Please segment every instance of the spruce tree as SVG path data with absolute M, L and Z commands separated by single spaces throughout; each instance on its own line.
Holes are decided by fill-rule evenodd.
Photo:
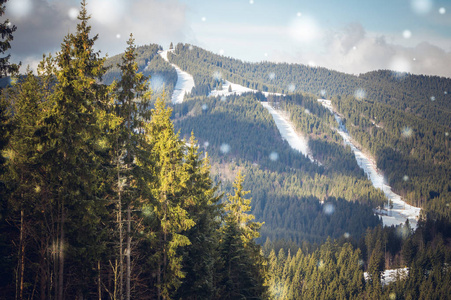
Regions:
M 0 32 L 1 36 L 0 47 L 0 52 L 2 55 L 11 48 L 11 42 L 13 39 L 13 35 L 14 31 L 18 28 L 14 25 L 12 25 L 8 19 L 7 19 L 0 24 Z M 9 74 L 13 74 L 17 72 L 20 65 L 12 64 L 9 61 L 11 55 L 9 54 L 0 58 L 0 78 L 6 77 Z M 5 14 L 5 3 L 9 0 L 0 0 L 0 18 Z
M 171 294 L 179 287 L 184 276 L 182 269 L 182 257 L 180 253 L 181 248 L 191 244 L 188 238 L 183 234 L 196 224 L 190 217 L 183 197 L 189 176 L 183 167 L 184 149 L 184 144 L 175 132 L 170 116 L 173 111 L 169 108 L 165 108 L 164 95 L 157 99 L 152 114 L 151 120 L 146 126 L 146 137 L 151 149 L 150 160 L 153 164 L 151 171 L 155 179 L 149 183 L 152 194 L 151 204 L 155 220 L 158 227 L 155 233 L 155 242 L 157 250 L 154 255 L 157 278 L 157 299 L 169 299 Z
M 243 191 L 243 184 L 244 178 L 239 171 L 233 185 L 234 189 L 234 195 L 228 194 L 225 209 L 227 213 L 223 230 L 223 235 L 220 249 L 222 260 L 222 278 L 220 282 L 220 292 L 224 299 L 251 298 L 268 298 L 268 290 L 266 280 L 266 262 L 262 255 L 260 246 L 256 244 L 254 239 L 259 236 L 258 230 L 262 224 L 257 222 L 250 221 L 256 217 L 246 212 L 250 211 L 250 199 L 243 198 L 250 191 Z
M 87 12 L 85 0 L 83 0 L 76 32 L 65 37 L 56 58 L 57 67 L 55 74 L 57 80 L 52 97 L 54 105 L 51 110 L 51 116 L 47 118 L 50 139 L 48 143 L 51 148 L 46 155 L 53 157 L 49 163 L 51 188 L 58 214 L 53 217 L 56 246 L 55 265 L 55 278 L 54 282 L 55 299 L 60 300 L 65 299 L 65 291 L 78 294 L 79 298 L 88 291 L 88 285 L 96 274 L 92 271 L 105 247 L 100 216 L 105 213 L 105 203 L 99 197 L 100 176 L 97 174 L 101 160 L 98 153 L 102 150 L 102 128 L 107 115 L 104 110 L 108 91 L 101 83 L 101 77 L 105 73 L 104 60 L 100 58 L 100 54 L 93 49 L 97 36 L 90 37 L 91 28 L 88 24 L 89 17 Z M 65 283 L 66 269 L 67 262 L 71 268 L 70 291 Z
M 201 160 L 198 146 L 193 134 L 188 142 L 188 148 L 185 155 L 183 166 L 187 175 L 186 185 L 183 194 L 183 200 L 190 217 L 196 224 L 184 233 L 191 242 L 191 245 L 183 248 L 183 265 L 182 269 L 185 273 L 185 277 L 181 285 L 176 294 L 176 298 L 191 299 L 195 298 L 200 299 L 212 299 L 215 294 L 216 290 L 215 282 L 217 277 L 215 268 L 218 257 L 218 251 L 220 218 L 222 205 L 219 204 L 220 196 L 215 195 L 217 188 L 210 177 L 210 166 L 208 154 Z
M 132 33 L 127 43 L 128 47 L 122 57 L 122 63 L 117 65 L 121 72 L 121 78 L 117 85 L 113 84 L 115 91 L 115 106 L 114 110 L 118 123 L 113 131 L 112 138 L 115 164 L 117 203 L 117 214 L 119 249 L 119 300 L 124 296 L 124 275 L 125 273 L 125 299 L 131 299 L 131 257 L 132 221 L 131 208 L 136 206 L 139 193 L 139 185 L 138 181 L 142 180 L 142 173 L 141 166 L 137 163 L 142 156 L 145 140 L 143 132 L 144 124 L 150 117 L 149 105 L 151 92 L 148 85 L 148 78 L 137 72 L 138 68 L 136 61 L 137 54 Z M 126 249 L 124 250 L 124 224 L 123 219 L 126 221 Z M 124 206 L 126 211 L 126 217 L 123 218 L 123 210 Z M 124 272 L 124 255 L 126 262 L 126 271 Z

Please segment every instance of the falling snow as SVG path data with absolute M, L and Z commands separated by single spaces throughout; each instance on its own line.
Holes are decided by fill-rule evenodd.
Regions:
M 208 105 L 206 104 L 202 104 L 202 110 L 206 111 L 208 109 Z
M 355 91 L 354 96 L 357 100 L 362 100 L 366 97 L 366 93 L 364 89 L 360 88 Z
M 439 8 L 439 13 L 441 14 L 445 14 L 446 13 L 446 9 L 444 7 L 440 7 L 442 8 Z
M 226 153 L 230 152 L 230 147 L 227 143 L 223 143 L 220 147 L 220 151 L 224 154 L 228 154 Z
M 291 84 L 288 86 L 288 90 L 291 92 L 294 92 L 296 88 L 297 87 L 293 84 Z
M 279 156 L 277 152 L 271 152 L 269 156 L 269 157 L 271 161 L 275 161 L 278 160 Z
M 271 80 L 275 79 L 276 76 L 274 72 L 269 73 L 268 75 Z
M 404 30 L 402 34 L 405 39 L 408 39 L 412 36 L 412 32 L 409 30 Z
M 335 209 L 334 205 L 331 203 L 328 203 L 324 204 L 323 208 L 323 212 L 327 215 L 332 215 L 334 213 Z
M 431 101 L 435 101 L 436 100 L 435 96 L 431 96 L 430 99 Z
M 406 138 L 411 137 L 411 136 L 413 132 L 411 128 L 409 127 L 404 127 L 402 130 L 401 135 L 402 133 L 402 136 Z
M 68 10 L 68 15 L 71 20 L 76 20 L 78 15 L 79 11 L 77 8 L 73 7 Z
M 414 12 L 418 14 L 427 14 L 431 9 L 433 5 L 432 0 L 411 0 L 411 6 Z
M 410 178 L 406 175 L 404 175 L 403 178 L 404 181 L 408 181 L 409 179 Z
M 13 17 L 20 18 L 26 17 L 32 12 L 33 6 L 32 1 L 30 0 L 13 0 L 15 1 L 10 1 L 10 3 L 8 3 L 8 8 L 9 12 Z

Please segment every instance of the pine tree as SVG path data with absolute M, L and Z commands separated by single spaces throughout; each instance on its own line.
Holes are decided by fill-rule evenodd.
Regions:
M 259 236 L 258 231 L 262 224 L 257 222 L 250 221 L 256 217 L 246 212 L 250 211 L 250 199 L 243 198 L 250 191 L 243 191 L 243 185 L 244 178 L 239 171 L 233 185 L 234 189 L 234 195 L 227 194 L 228 200 L 225 205 L 226 214 L 222 242 L 220 247 L 223 260 L 221 287 L 220 292 L 224 299 L 251 298 L 268 298 L 268 290 L 266 280 L 266 262 L 262 255 L 260 246 L 255 243 L 254 239 Z
M 54 223 L 55 241 L 57 241 L 55 260 L 55 277 L 54 283 L 55 299 L 60 300 L 65 299 L 65 291 L 76 293 L 80 296 L 87 292 L 87 284 L 96 276 L 92 271 L 105 247 L 100 215 L 105 213 L 105 202 L 99 198 L 100 177 L 98 173 L 100 162 L 99 151 L 102 151 L 104 134 L 101 130 L 107 115 L 103 109 L 107 99 L 108 89 L 100 83 L 102 76 L 105 72 L 104 59 L 99 58 L 100 54 L 93 49 L 97 36 L 89 37 L 91 28 L 88 24 L 89 17 L 86 8 L 86 4 L 84 0 L 78 17 L 79 23 L 75 34 L 69 34 L 64 38 L 60 51 L 56 57 L 57 68 L 55 73 L 57 81 L 52 97 L 53 105 L 51 115 L 47 120 L 50 129 L 48 143 L 51 148 L 46 155 L 53 158 L 49 163 L 50 182 L 54 185 L 51 188 L 58 214 L 52 218 L 57 221 Z M 66 262 L 72 267 L 70 274 L 78 274 L 70 280 L 71 292 L 65 286 Z
M 169 50 L 173 50 L 173 44 L 171 41 L 169 48 Z
M 153 200 L 153 213 L 157 222 L 158 228 L 156 232 L 157 251 L 154 255 L 157 267 L 157 277 L 158 299 L 169 299 L 171 293 L 179 287 L 184 274 L 181 269 L 182 265 L 182 257 L 179 252 L 181 248 L 191 244 L 189 240 L 183 233 L 193 227 L 195 223 L 189 216 L 183 195 L 189 177 L 183 167 L 184 149 L 183 143 L 175 133 L 170 117 L 172 110 L 164 105 L 164 95 L 156 101 L 151 120 L 146 126 L 147 141 L 153 151 L 150 152 L 151 160 L 155 165 L 151 168 L 155 179 L 150 183 Z
M 115 85 L 113 84 L 115 91 L 115 115 L 119 119 L 119 123 L 115 128 L 112 135 L 113 139 L 114 156 L 116 168 L 115 172 L 117 181 L 116 187 L 117 193 L 117 210 L 118 208 L 117 218 L 119 237 L 119 300 L 124 296 L 123 282 L 125 273 L 125 298 L 130 300 L 131 294 L 131 241 L 132 237 L 131 222 L 131 208 L 138 204 L 134 203 L 139 196 L 138 185 L 142 172 L 140 166 L 137 162 L 142 154 L 142 149 L 145 142 L 144 135 L 142 131 L 144 127 L 144 122 L 148 121 L 150 117 L 149 105 L 150 105 L 150 90 L 148 86 L 148 78 L 141 73 L 137 73 L 138 67 L 136 60 L 137 55 L 132 34 L 127 43 L 128 46 L 122 58 L 122 63 L 118 65 L 121 71 L 121 80 Z M 124 238 L 123 221 L 123 207 L 125 207 L 127 212 L 126 221 L 126 247 L 125 252 L 123 245 Z M 126 271 L 124 274 L 124 252 L 126 261 Z
M 190 217 L 196 224 L 183 234 L 191 241 L 191 245 L 183 248 L 183 269 L 185 276 L 183 282 L 178 290 L 175 298 L 192 299 L 212 299 L 215 294 L 215 284 L 216 278 L 215 269 L 218 258 L 218 249 L 219 237 L 218 232 L 220 225 L 221 210 L 222 206 L 219 204 L 220 196 L 215 195 L 217 188 L 210 177 L 210 166 L 208 154 L 201 160 L 198 146 L 193 134 L 188 142 L 188 148 L 185 155 L 183 167 L 188 176 L 186 182 L 185 190 L 183 193 L 184 206 L 186 207 Z
M 26 252 L 40 250 L 45 252 L 47 248 L 43 249 L 43 245 L 32 245 L 34 240 L 42 241 L 41 237 L 46 230 L 43 221 L 43 214 L 48 204 L 41 192 L 43 181 L 43 171 L 41 167 L 42 159 L 40 153 L 42 149 L 38 133 L 42 126 L 43 112 L 47 110 L 39 80 L 28 69 L 28 73 L 5 93 L 10 103 L 13 112 L 11 137 L 8 148 L 9 157 L 8 162 L 8 178 L 10 193 L 8 202 L 9 214 L 9 222 L 14 223 L 19 232 L 17 243 L 17 257 L 16 280 L 19 283 L 16 288 L 16 295 L 20 300 L 27 296 L 26 286 L 30 286 L 31 282 L 26 282 L 26 278 L 33 278 L 28 271 L 33 268 L 25 265 L 32 262 L 28 257 Z M 41 264 L 46 256 L 40 259 Z
M 0 53 L 3 54 L 11 48 L 11 42 L 13 39 L 13 32 L 16 31 L 17 27 L 11 24 L 8 19 L 0 23 L 0 32 L 2 40 L 0 42 Z M 11 55 L 9 53 L 8 55 L 0 58 L 0 78 L 6 77 L 9 74 L 13 74 L 17 72 L 20 65 L 12 64 L 9 61 Z M 0 17 L 5 14 L 5 8 L 4 4 L 9 0 L 0 0 Z

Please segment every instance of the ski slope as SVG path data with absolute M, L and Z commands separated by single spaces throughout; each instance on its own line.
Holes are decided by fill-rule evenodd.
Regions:
M 387 198 L 393 202 L 393 209 L 389 209 L 388 204 L 382 209 L 377 211 L 377 214 L 381 215 L 384 225 L 387 226 L 402 224 L 408 219 L 412 227 L 416 227 L 421 209 L 410 205 L 403 201 L 401 197 L 393 192 L 391 188 L 387 183 L 382 172 L 378 169 L 374 160 L 364 153 L 354 145 L 352 140 L 344 125 L 340 116 L 334 111 L 330 100 L 318 99 L 318 101 L 332 113 L 339 125 L 337 129 L 346 144 L 350 146 L 355 155 L 357 163 L 364 171 L 373 184 L 373 186 L 382 190 Z
M 272 116 L 281 135 L 283 139 L 287 141 L 292 148 L 300 152 L 305 156 L 309 158 L 313 163 L 314 161 L 313 157 L 308 147 L 308 142 L 307 138 L 301 135 L 296 132 L 293 125 L 287 118 L 283 116 L 281 112 L 276 110 L 270 106 L 269 102 L 260 102 L 268 111 Z M 230 81 L 224 80 L 221 90 L 214 90 L 208 95 L 211 97 L 218 97 L 216 96 L 226 97 L 234 94 L 239 95 L 250 92 L 255 93 L 259 91 L 251 89 L 238 84 L 232 83 Z M 265 96 L 272 95 L 283 96 L 283 94 L 276 93 L 262 92 Z M 231 84 L 231 91 L 229 91 L 229 87 Z
M 242 95 L 244 93 L 248 93 L 250 92 L 255 93 L 260 92 L 257 90 L 248 88 L 238 84 L 233 83 L 227 80 L 223 80 L 223 85 L 221 91 L 216 89 L 210 92 L 209 96 L 211 97 L 222 96 L 226 97 L 234 94 L 238 95 Z M 261 92 L 267 97 L 270 95 L 282 96 L 284 94 L 267 92 Z M 231 91 L 229 91 L 229 86 L 231 86 Z
M 280 111 L 275 110 L 268 102 L 260 102 L 268 111 L 272 116 L 281 135 L 283 139 L 287 141 L 292 148 L 300 152 L 305 156 L 309 158 L 313 163 L 314 161 L 313 157 L 308 147 L 308 139 L 301 135 L 297 134 L 292 123 L 288 119 L 282 115 Z
M 193 76 L 186 72 L 181 70 L 177 65 L 170 63 L 176 69 L 177 75 L 177 80 L 171 100 L 173 104 L 178 104 L 183 102 L 185 94 L 191 93 L 192 88 L 195 86 Z M 160 56 L 166 61 L 169 62 L 167 55 L 168 52 L 173 52 L 173 50 L 165 50 L 163 51 L 159 51 Z

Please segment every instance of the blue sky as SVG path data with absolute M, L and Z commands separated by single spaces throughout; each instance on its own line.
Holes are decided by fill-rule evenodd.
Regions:
M 207 0 L 89 0 L 88 9 L 92 15 L 93 32 L 99 33 L 98 47 L 110 55 L 120 53 L 125 47 L 125 42 L 130 32 L 134 34 L 137 44 L 157 43 L 165 47 L 171 42 L 185 42 L 197 45 L 219 54 L 255 62 L 265 60 L 277 62 L 300 63 L 326 67 L 341 71 L 355 74 L 378 69 L 385 69 L 451 77 L 451 0 L 322 0 L 310 1 L 278 0 L 233 0 L 227 1 Z M 44 52 L 57 51 L 64 35 L 75 28 L 74 12 L 79 6 L 79 0 L 9 0 L 6 12 L 12 23 L 18 26 L 13 45 L 13 55 L 27 64 L 35 65 Z

